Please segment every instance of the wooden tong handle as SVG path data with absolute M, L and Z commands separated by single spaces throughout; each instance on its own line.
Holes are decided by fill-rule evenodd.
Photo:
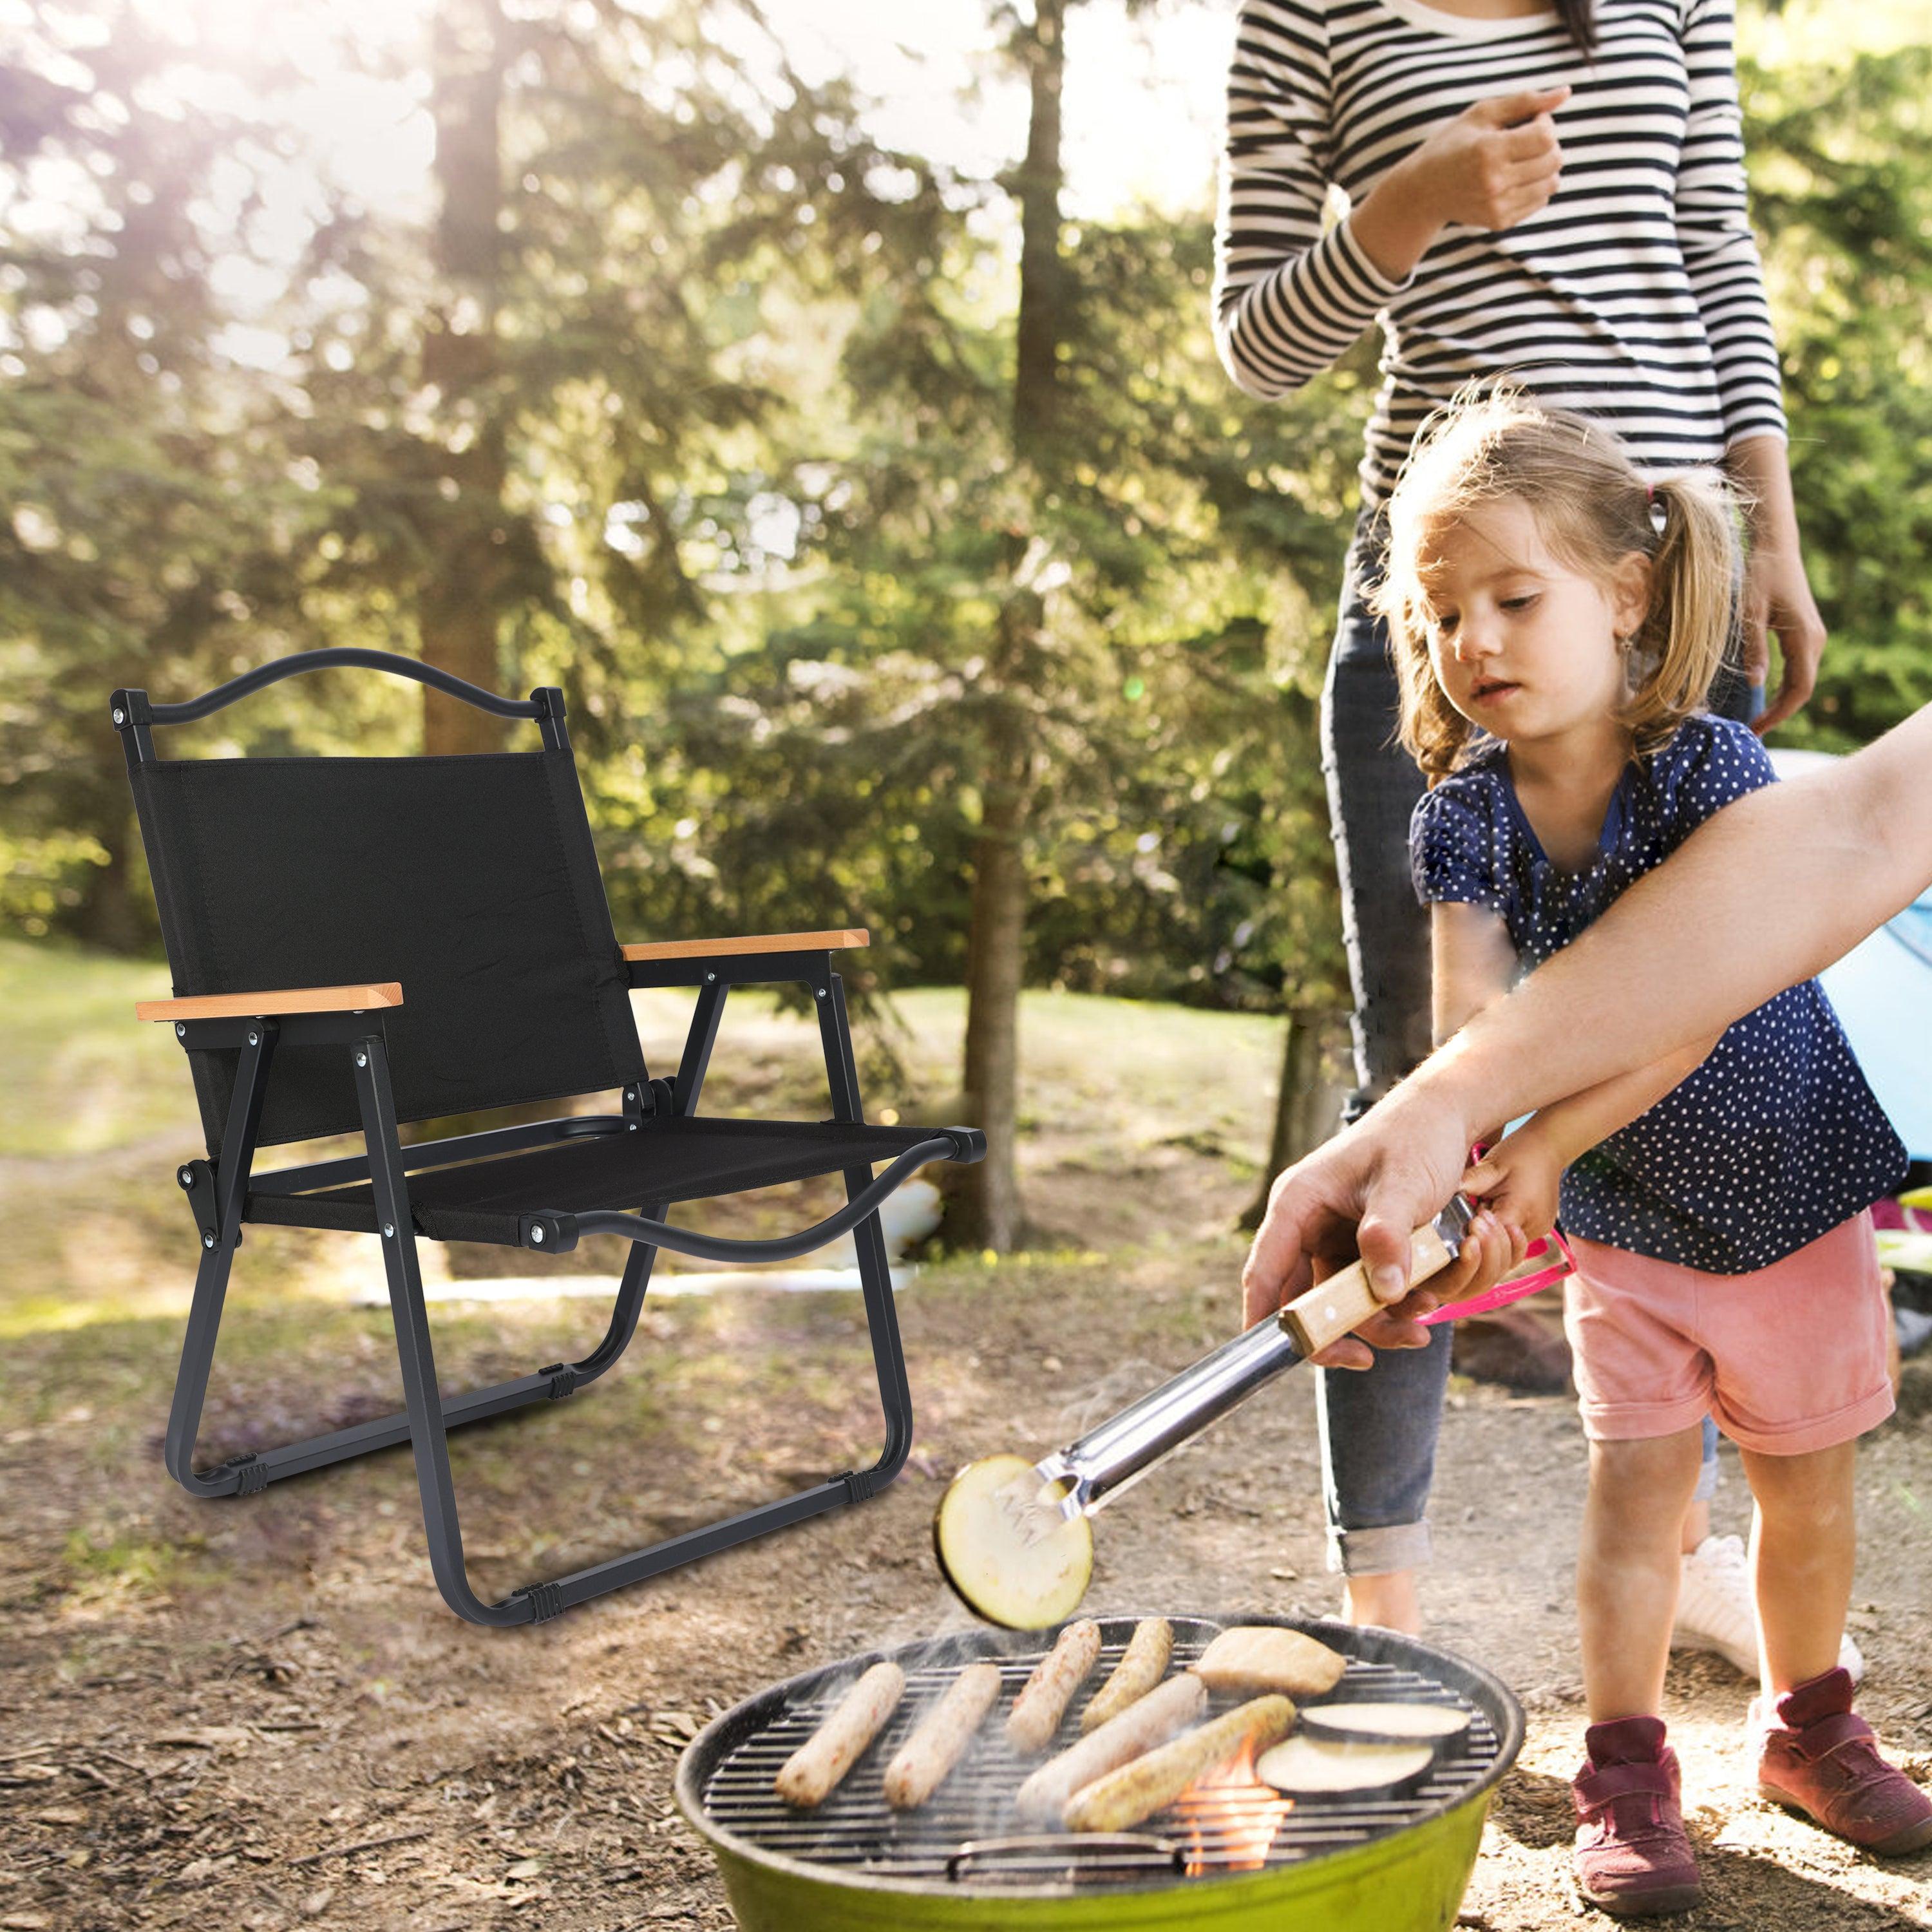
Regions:
M 1364 1264 L 1358 1260 L 1321 1282 L 1280 1310 L 1278 1318 L 1305 1359 L 1352 1331 L 1384 1305 L 1370 1286 Z M 1412 1234 L 1411 1248 L 1411 1286 L 1417 1285 L 1444 1270 L 1454 1257 L 1434 1226 L 1425 1226 Z

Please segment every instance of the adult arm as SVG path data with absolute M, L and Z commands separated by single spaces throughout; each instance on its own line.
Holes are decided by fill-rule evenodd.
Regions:
M 1709 345 L 1726 441 L 1725 466 L 1748 493 L 1750 538 L 1742 608 L 1744 670 L 1754 685 L 1766 682 L 1769 634 L 1778 635 L 1781 664 L 1780 687 L 1756 727 L 1767 731 L 1796 712 L 1811 693 L 1825 643 L 1825 630 L 1806 580 L 1788 467 L 1788 446 L 1779 361 L 1756 243 L 1748 221 L 1745 160 L 1736 82 L 1732 0 L 1686 0 L 1682 35 L 1690 100 L 1675 198 L 1676 221 L 1686 272 Z
M 1520 963 L 1503 916 L 1487 903 L 1451 898 L 1431 898 L 1432 1024 L 1438 1042 L 1454 1034 L 1472 1017 L 1507 994 Z M 1527 1239 L 1496 1214 L 1483 1210 L 1473 1222 L 1453 1264 L 1409 1302 L 1377 1316 L 1362 1331 L 1376 1346 L 1424 1347 L 1432 1337 L 1416 1318 L 1501 1276 L 1523 1257 Z M 1424 893 L 1481 886 L 1454 858 L 1454 844 L 1418 830 L 1415 836 L 1418 885 Z M 1366 1368 L 1373 1359 L 1368 1343 L 1346 1337 L 1313 1358 L 1327 1367 Z M 1263 1294 L 1252 1278 L 1244 1278 L 1244 1323 L 1252 1325 L 1278 1305 L 1278 1298 Z M 1432 794 L 1424 809 L 1456 808 L 1440 792 Z M 1354 1255 L 1338 1252 L 1327 1257 L 1338 1265 Z
M 1347 223 L 1324 220 L 1334 167 L 1326 10 L 1301 0 L 1242 0 L 1228 76 L 1226 146 L 1216 235 L 1215 337 L 1222 362 L 1238 386 L 1249 394 L 1269 399 L 1292 392 L 1329 366 L 1359 338 L 1405 278 L 1385 275 L 1364 252 Z
M 1216 340 L 1223 362 L 1239 388 L 1256 398 L 1275 398 L 1299 388 L 1342 356 L 1403 286 L 1427 249 L 1450 221 L 1506 230 L 1544 206 L 1555 190 L 1562 160 L 1550 116 L 1569 88 L 1512 92 L 1480 101 L 1431 130 L 1415 150 L 1388 167 L 1345 220 L 1327 218 L 1336 163 L 1326 8 L 1309 0 L 1243 0 L 1228 77 L 1226 145 L 1216 228 Z
M 1471 1136 L 1486 1120 L 1528 1113 L 1691 1045 L 1828 964 L 1932 884 L 1932 705 L 1842 763 L 1749 794 L 1712 817 L 1664 866 L 1635 884 L 1590 930 L 1471 1024 L 1361 1120 L 1279 1178 L 1244 1273 L 1250 1306 L 1270 1306 L 1309 1285 L 1312 1263 L 1346 1261 L 1358 1247 L 1384 1300 L 1405 1292 L 1409 1232 L 1441 1208 L 1461 1179 Z

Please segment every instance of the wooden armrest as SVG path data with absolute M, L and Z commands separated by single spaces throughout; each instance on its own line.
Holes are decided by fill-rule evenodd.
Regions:
M 628 962 L 662 961 L 697 958 L 861 948 L 869 946 L 869 931 L 862 928 L 842 929 L 740 937 L 720 940 L 685 940 L 624 945 L 622 956 Z
M 200 996 L 137 1002 L 135 1010 L 137 1019 L 150 1022 L 174 1022 L 226 1018 L 250 1018 L 274 1015 L 350 1011 L 403 1006 L 403 992 L 399 982 L 381 982 Z

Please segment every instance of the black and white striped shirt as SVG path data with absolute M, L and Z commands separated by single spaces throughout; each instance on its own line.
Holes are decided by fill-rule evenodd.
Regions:
M 1742 438 L 1786 431 L 1777 355 L 1747 207 L 1729 0 L 1598 0 L 1598 50 L 1585 58 L 1552 13 L 1502 20 L 1468 19 L 1411 0 L 1243 0 L 1229 84 L 1227 153 L 1217 236 L 1216 334 L 1224 363 L 1244 392 L 1266 398 L 1294 390 L 1328 366 L 1377 318 L 1384 328 L 1383 375 L 1361 470 L 1366 502 L 1384 498 L 1424 418 L 1466 381 L 1509 372 L 1540 398 L 1605 419 L 1643 467 L 1660 471 L 1714 460 Z M 1503 232 L 1450 224 L 1402 282 L 1383 276 L 1354 241 L 1347 220 L 1324 222 L 1333 188 L 1357 202 L 1434 129 L 1480 98 L 1566 83 L 1574 90 L 1555 118 L 1563 157 L 1559 186 L 1546 208 Z

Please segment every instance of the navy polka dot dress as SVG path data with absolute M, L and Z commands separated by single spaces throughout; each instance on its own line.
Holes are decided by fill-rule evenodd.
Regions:
M 1788 989 L 1728 1028 L 1706 1061 L 1667 1096 L 1574 1163 L 1562 1183 L 1560 1214 L 1569 1232 L 1631 1252 L 1720 1274 L 1743 1274 L 1772 1264 L 1838 1225 L 1900 1184 L 1906 1153 L 1870 1090 L 1821 987 L 1812 980 Z M 1775 776 L 1761 743 L 1745 726 L 1698 713 L 1648 759 L 1627 766 L 1612 799 L 1594 861 L 1574 873 L 1549 862 L 1517 801 L 1502 745 L 1490 742 L 1420 800 L 1412 823 L 1412 860 L 1420 898 L 1486 906 L 1502 916 L 1526 971 L 1547 959 L 1586 929 L 1638 878 L 1662 862 L 1706 818 Z

